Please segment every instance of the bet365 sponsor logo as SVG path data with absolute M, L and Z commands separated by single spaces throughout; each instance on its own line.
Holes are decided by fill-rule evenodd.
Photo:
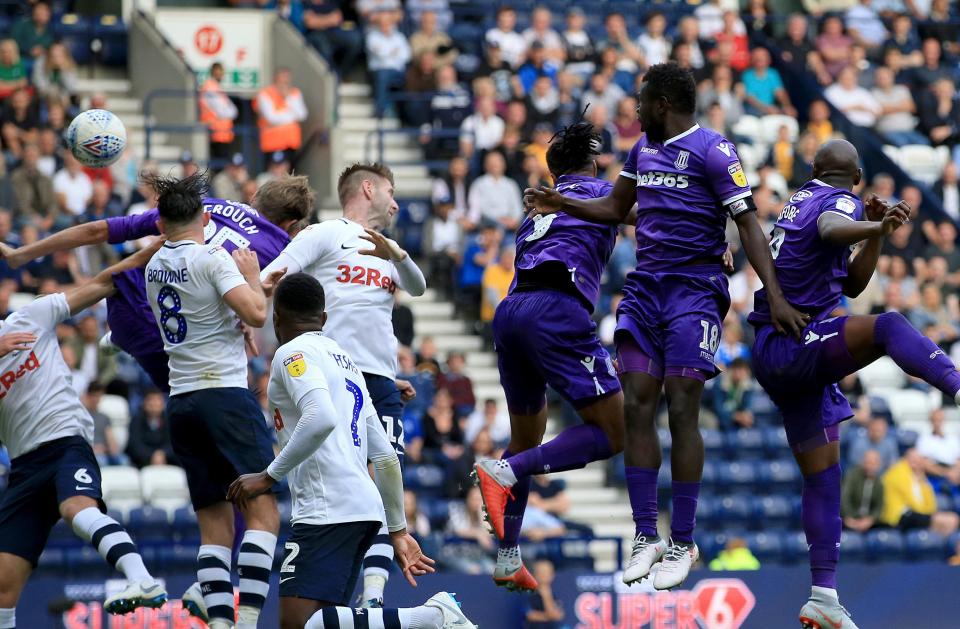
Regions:
M 575 629 L 739 629 L 755 606 L 755 596 L 741 579 L 706 579 L 697 583 L 691 590 L 657 591 L 639 591 L 633 594 L 629 589 L 617 588 L 620 592 L 584 592 L 577 597 L 575 605 L 577 624 Z

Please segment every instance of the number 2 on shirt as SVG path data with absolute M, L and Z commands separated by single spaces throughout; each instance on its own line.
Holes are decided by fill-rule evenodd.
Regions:
M 363 396 L 361 388 L 357 384 L 350 380 L 345 380 L 347 391 L 353 395 L 354 399 L 354 404 L 352 413 L 351 428 L 351 433 L 354 445 L 359 448 L 361 446 L 361 442 L 358 431 L 358 423 L 363 403 Z

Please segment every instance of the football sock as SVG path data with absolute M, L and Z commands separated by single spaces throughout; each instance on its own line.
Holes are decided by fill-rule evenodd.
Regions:
M 613 454 L 608 440 L 602 429 L 592 424 L 578 424 L 564 430 L 549 442 L 513 456 L 509 460 L 510 466 L 518 479 L 535 474 L 546 474 L 583 468 L 590 462 L 609 458 Z
M 77 535 L 94 546 L 102 557 L 112 566 L 124 574 L 128 581 L 140 583 L 153 580 L 129 535 L 121 525 L 95 507 L 90 507 L 77 512 L 72 521 L 72 528 Z
M 657 526 L 658 507 L 657 502 L 657 486 L 658 470 L 647 468 L 627 466 L 625 470 L 626 482 L 635 525 L 635 535 L 643 535 L 647 537 L 658 537 Z
M 809 549 L 809 555 L 813 586 L 836 590 L 836 573 L 839 556 L 839 547 L 842 529 L 842 522 L 840 514 L 841 496 L 841 466 L 836 464 L 820 472 L 803 477 L 802 504 L 802 523 Z
M 345 607 L 327 607 L 315 613 L 305 625 L 305 629 L 443 629 L 443 613 L 435 607 L 420 606 L 415 608 L 393 609 L 384 608 L 356 609 Z
M 243 535 L 237 562 L 239 581 L 239 600 L 237 629 L 256 629 L 259 616 L 269 591 L 269 582 L 277 540 L 276 536 L 266 531 L 248 529 Z
M 231 580 L 231 564 L 232 552 L 230 548 L 216 545 L 201 545 L 198 554 L 198 566 L 197 575 L 210 621 L 211 627 L 216 619 L 232 626 L 235 618 L 234 607 L 234 595 Z
M 504 537 L 500 544 L 501 548 L 517 547 L 520 535 L 524 513 L 527 505 L 531 481 L 530 476 L 525 476 L 517 481 L 511 488 L 513 498 L 507 500 L 504 517 Z M 502 458 L 508 460 L 511 456 L 509 451 L 505 451 Z
M 874 328 L 874 339 L 876 344 L 882 346 L 890 358 L 907 374 L 922 379 L 955 399 L 960 392 L 960 373 L 941 348 L 914 328 L 904 316 L 897 312 L 887 312 L 878 316 Z
M 384 525 L 379 531 L 363 559 L 363 588 L 362 601 L 383 600 L 385 586 L 389 578 L 389 571 L 394 558 L 394 552 L 387 529 Z
M 0 608 L 0 629 L 15 629 L 16 622 L 15 621 L 15 608 Z
M 688 482 L 672 481 L 672 490 L 671 538 L 676 542 L 693 543 L 692 535 L 695 527 L 695 516 L 701 482 Z

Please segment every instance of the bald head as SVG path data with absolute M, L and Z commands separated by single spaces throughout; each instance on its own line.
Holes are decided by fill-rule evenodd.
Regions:
M 813 166 L 813 177 L 834 185 L 851 188 L 859 183 L 863 173 L 859 167 L 859 155 L 857 150 L 850 142 L 840 139 L 834 139 L 823 144 L 815 155 Z

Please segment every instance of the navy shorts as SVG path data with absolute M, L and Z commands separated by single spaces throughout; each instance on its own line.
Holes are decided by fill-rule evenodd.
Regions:
M 373 404 L 391 444 L 399 456 L 403 458 L 404 452 L 403 404 L 400 392 L 394 380 L 380 375 L 364 373 L 365 382 Z
M 332 603 L 338 606 L 349 606 L 361 568 L 364 555 L 371 545 L 381 526 L 380 522 L 367 521 L 323 525 L 293 524 L 291 535 L 284 545 L 285 553 L 280 572 L 279 597 L 293 597 Z
M 230 484 L 242 474 L 263 472 L 274 458 L 272 435 L 255 396 L 247 388 L 215 388 L 198 390 L 170 397 L 167 408 L 173 449 L 186 472 L 193 508 L 198 510 L 226 500 L 226 494 Z M 280 484 L 274 484 L 274 493 L 280 491 Z
M 596 334 L 596 325 L 579 299 L 558 291 L 539 290 L 511 294 L 500 303 L 495 312 L 493 323 L 493 332 L 501 382 L 511 414 L 533 415 L 544 407 L 547 384 L 578 409 L 621 390 L 611 359 Z
M 79 435 L 51 441 L 12 460 L 8 487 L 0 498 L 0 552 L 12 554 L 26 559 L 35 567 L 47 541 L 50 531 L 60 518 L 59 505 L 73 496 L 85 496 L 98 501 L 101 511 L 107 512 L 102 497 L 100 469 L 91 446 Z

